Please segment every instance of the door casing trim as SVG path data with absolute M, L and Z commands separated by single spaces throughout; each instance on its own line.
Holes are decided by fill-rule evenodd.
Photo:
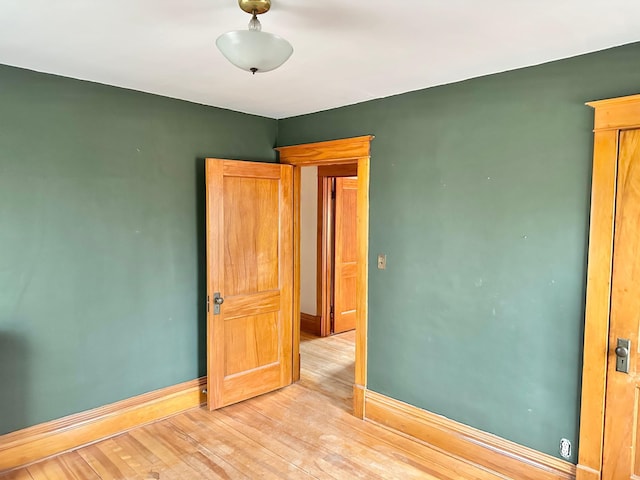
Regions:
M 579 463 L 577 467 L 577 480 L 601 480 L 603 467 L 605 400 L 608 362 L 610 355 L 608 341 L 610 321 L 610 306 L 612 273 L 618 150 L 620 130 L 640 127 L 640 95 L 623 97 L 586 103 L 595 110 L 592 185 L 585 314 L 584 343 L 579 442 Z
M 293 339 L 293 382 L 300 379 L 300 358 L 299 354 L 300 334 L 300 210 L 301 168 L 305 166 L 339 165 L 357 162 L 357 172 L 358 179 L 357 216 L 357 277 L 356 298 L 357 302 L 356 327 L 354 402 L 353 407 L 354 415 L 362 419 L 364 415 L 364 397 L 363 393 L 366 388 L 367 366 L 368 284 L 369 200 L 370 143 L 375 136 L 368 135 L 358 137 L 274 148 L 279 152 L 280 163 L 294 165 L 293 179 L 294 215 L 294 284 L 293 307 L 294 328 Z

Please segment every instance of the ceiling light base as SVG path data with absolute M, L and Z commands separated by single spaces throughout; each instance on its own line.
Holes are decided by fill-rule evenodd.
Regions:
M 259 15 L 268 12 L 271 6 L 271 0 L 238 0 L 238 4 L 242 10 L 250 14 L 254 14 Z

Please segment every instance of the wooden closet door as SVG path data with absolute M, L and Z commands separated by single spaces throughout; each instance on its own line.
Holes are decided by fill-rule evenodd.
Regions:
M 620 133 L 616 202 L 613 269 L 609 345 L 609 356 L 607 380 L 603 468 L 603 480 L 640 479 L 639 414 L 640 386 L 639 354 L 640 300 L 640 130 L 629 130 Z M 629 374 L 616 371 L 618 339 L 630 340 L 630 347 L 626 360 L 629 364 Z
M 211 410 L 250 398 L 288 385 L 292 382 L 293 316 L 293 192 L 292 167 L 288 165 L 206 159 L 208 316 L 207 326 L 208 384 L 208 405 Z
M 357 246 L 356 240 L 357 222 L 356 208 L 357 196 L 357 178 L 349 177 L 336 177 L 335 212 L 335 243 L 334 282 L 334 324 L 333 333 L 339 333 L 354 329 L 356 325 L 356 298 Z

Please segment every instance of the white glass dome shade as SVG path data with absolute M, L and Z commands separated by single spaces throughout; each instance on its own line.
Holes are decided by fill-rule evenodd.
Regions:
M 225 33 L 218 37 L 216 44 L 221 53 L 234 65 L 244 70 L 254 73 L 263 73 L 276 69 L 289 59 L 293 52 L 293 48 L 287 40 L 277 35 L 257 30 L 239 30 Z

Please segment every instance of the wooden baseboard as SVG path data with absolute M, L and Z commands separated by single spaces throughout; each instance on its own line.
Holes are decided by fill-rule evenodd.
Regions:
M 364 419 L 422 441 L 444 452 L 512 479 L 523 480 L 573 480 L 576 476 L 576 469 L 575 465 L 485 432 L 476 429 L 377 393 L 365 390 Z
M 300 313 L 300 326 L 301 330 L 312 335 L 321 336 L 321 316 L 316 315 L 312 315 L 304 313 Z
M 0 436 L 0 472 L 20 467 L 54 455 L 116 435 L 131 429 L 181 412 L 200 405 L 206 402 L 206 396 L 201 391 L 206 385 L 206 377 L 197 379 L 151 392 L 101 407 L 30 427 Z

